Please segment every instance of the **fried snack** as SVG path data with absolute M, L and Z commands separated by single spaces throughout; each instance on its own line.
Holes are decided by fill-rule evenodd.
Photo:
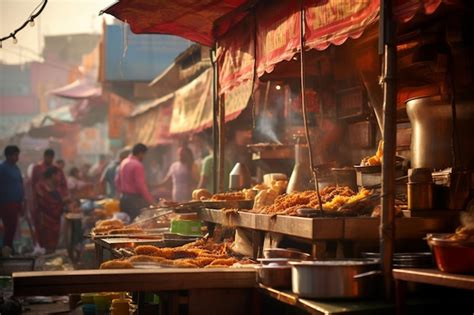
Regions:
M 150 245 L 143 245 L 135 247 L 135 253 L 138 255 L 157 256 L 158 256 L 158 253 L 160 253 L 160 248 Z
M 231 266 L 225 265 L 208 265 L 203 268 L 209 268 L 207 269 L 214 268 L 228 268 Z
M 211 200 L 218 201 L 228 201 L 245 200 L 245 194 L 242 192 L 229 192 L 225 193 L 222 193 L 213 195 L 211 199 Z
M 260 207 L 257 205 L 251 212 L 276 215 L 297 215 L 297 210 L 301 208 L 319 208 L 318 196 L 316 191 L 306 191 L 304 192 L 298 192 L 285 195 L 281 195 L 275 198 L 275 199 L 272 205 Z M 363 189 L 357 194 L 348 187 L 340 187 L 333 186 L 331 187 L 327 187 L 321 190 L 320 193 L 323 209 L 327 211 L 337 211 L 340 207 L 349 203 L 354 203 L 366 197 L 370 194 L 370 191 Z M 258 205 L 258 200 L 259 196 L 257 195 L 256 202 Z
M 161 257 L 145 255 L 137 255 L 129 258 L 128 261 L 132 263 L 143 262 L 160 262 L 164 260 L 166 258 Z
M 378 148 L 374 156 L 368 157 L 363 158 L 360 164 L 362 166 L 374 166 L 381 165 L 383 156 L 383 140 L 381 140 L 380 142 L 379 140 Z
M 173 266 L 180 268 L 198 268 L 199 266 L 195 263 L 193 259 L 175 259 L 177 260 L 173 260 Z
M 242 191 L 244 194 L 244 198 L 247 200 L 252 200 L 256 197 L 257 191 L 254 189 L 243 189 Z
M 96 227 L 92 229 L 91 232 L 96 235 L 103 235 L 108 234 L 108 233 L 111 229 L 108 227 Z
M 208 199 L 212 197 L 212 194 L 206 189 L 197 189 L 193 191 L 192 195 L 192 199 L 195 200 L 204 200 Z
M 263 207 L 272 205 L 275 201 L 275 200 L 278 196 L 277 192 L 271 189 L 267 189 L 265 190 L 261 190 L 257 195 L 255 198 L 254 207 L 254 209 L 263 208 Z
M 108 220 L 99 221 L 96 223 L 96 227 L 99 228 L 103 228 L 118 229 L 123 228 L 124 226 L 123 222 L 117 219 L 110 219 Z
M 269 187 L 265 184 L 261 183 L 263 184 L 257 184 L 252 188 L 255 190 L 265 190 L 271 188 Z
M 144 230 L 140 228 L 121 228 L 119 229 L 114 229 L 110 230 L 108 234 L 112 235 L 125 234 L 133 235 L 134 234 L 145 234 Z
M 100 269 L 133 269 L 133 267 L 132 263 L 126 260 L 112 260 L 103 263 L 100 265 Z
M 200 257 L 195 258 L 192 263 L 196 265 L 198 267 L 202 268 L 212 263 L 215 259 L 216 258 L 208 257 L 202 257 L 198 256 Z
M 238 260 L 232 257 L 228 258 L 226 258 L 218 259 L 214 260 L 210 265 L 221 265 L 230 266 L 237 262 L 238 262 Z
M 175 259 L 190 258 L 194 258 L 198 256 L 199 255 L 195 252 L 191 250 L 172 249 L 171 259 Z

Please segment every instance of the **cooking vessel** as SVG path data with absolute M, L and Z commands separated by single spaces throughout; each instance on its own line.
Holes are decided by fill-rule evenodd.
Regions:
M 429 245 L 433 252 L 438 269 L 444 272 L 466 274 L 474 274 L 474 240 L 467 240 L 453 239 L 450 237 L 454 234 L 437 233 L 439 234 L 428 234 L 426 238 Z
M 292 291 L 300 297 L 309 298 L 361 298 L 375 295 L 378 290 L 378 285 L 380 284 L 379 273 L 379 260 L 360 260 L 354 259 L 352 260 L 305 261 L 299 262 L 290 262 L 292 269 Z
M 453 118 L 451 105 L 449 100 L 445 100 L 440 96 L 434 96 L 410 99 L 406 104 L 407 113 L 412 126 L 411 153 L 411 164 L 413 168 L 420 168 L 443 169 L 452 165 L 452 120 Z M 456 122 L 458 142 L 456 148 L 458 157 L 461 157 L 459 166 L 470 169 L 474 166 L 474 137 L 471 136 L 474 132 L 474 102 L 472 96 L 456 96 Z
M 263 265 L 258 268 L 257 277 L 257 281 L 262 284 L 269 287 L 287 289 L 291 288 L 291 277 L 292 275 L 291 266 L 287 265 Z
M 297 260 L 306 260 L 310 259 L 311 256 L 309 254 L 296 250 L 292 249 L 276 248 L 266 248 L 264 249 L 263 250 L 263 254 L 265 258 L 283 258 Z

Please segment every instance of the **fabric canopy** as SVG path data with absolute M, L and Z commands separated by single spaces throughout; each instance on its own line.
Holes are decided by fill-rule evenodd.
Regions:
M 284 61 L 290 60 L 299 51 L 301 28 L 301 10 L 298 1 L 288 1 L 263 2 L 256 7 L 256 17 L 255 22 L 249 16 L 219 40 L 220 57 L 219 64 L 219 82 L 221 86 L 221 94 L 239 85 L 252 75 L 249 65 L 254 63 L 250 59 L 254 54 L 252 49 L 256 44 L 256 73 L 258 77 L 273 71 L 276 65 Z M 305 8 L 305 34 L 304 39 L 306 49 L 324 50 L 332 44 L 341 45 L 349 38 L 357 38 L 361 36 L 366 28 L 378 21 L 379 16 L 380 0 L 308 0 L 304 2 Z M 394 14 L 399 22 L 408 22 L 418 13 L 423 12 L 430 15 L 443 3 L 450 4 L 458 3 L 456 0 L 396 0 L 394 6 Z M 251 24 L 256 23 L 256 39 L 252 35 Z
M 127 141 L 130 145 L 137 143 L 143 143 L 149 146 L 153 146 L 171 143 L 172 141 L 169 133 L 172 110 L 172 104 L 174 97 L 174 93 L 166 96 L 149 102 L 139 107 L 133 112 L 129 118 L 131 125 L 131 129 Z
M 76 130 L 78 127 L 71 112 L 71 106 L 64 106 L 45 113 L 40 114 L 32 119 L 28 129 L 28 135 L 37 138 L 60 137 L 69 132 Z
M 72 99 L 81 99 L 99 97 L 102 95 L 102 91 L 101 87 L 97 87 L 95 84 L 83 79 L 77 80 L 65 86 L 50 91 L 50 94 L 60 97 Z
M 104 12 L 130 24 L 132 32 L 139 34 L 169 34 L 179 36 L 210 47 L 214 44 L 216 36 L 223 34 L 229 30 L 232 25 L 245 15 L 245 13 L 238 14 L 231 17 L 227 16 L 229 14 L 248 2 L 248 0 L 202 0 L 198 1 L 182 0 L 175 0 L 171 1 L 163 0 L 121 0 L 105 10 Z M 213 26 L 215 21 L 226 16 L 223 23 L 219 24 L 219 29 L 215 30 Z
M 173 107 L 171 119 L 170 134 L 179 134 L 191 132 L 199 132 L 211 126 L 213 117 L 211 88 L 212 86 L 212 69 L 209 69 L 190 83 L 175 92 L 175 98 L 173 103 Z

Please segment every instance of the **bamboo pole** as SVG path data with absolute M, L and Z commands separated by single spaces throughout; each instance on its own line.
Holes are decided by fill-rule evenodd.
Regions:
M 314 161 L 313 154 L 312 145 L 310 137 L 310 132 L 308 122 L 306 100 L 305 85 L 306 87 L 305 78 L 305 69 L 304 46 L 304 40 L 305 18 L 304 1 L 301 1 L 300 20 L 301 25 L 300 30 L 300 68 L 301 90 L 301 98 L 303 118 L 304 123 L 305 133 L 309 154 L 309 160 L 314 182 L 318 200 L 319 210 L 323 211 L 321 198 L 319 190 L 319 181 L 317 172 Z
M 213 126 L 212 130 L 213 138 L 213 162 L 212 166 L 213 186 L 213 194 L 217 193 L 218 189 L 218 168 L 217 157 L 219 145 L 219 134 L 218 117 L 219 111 L 217 87 L 217 83 L 218 79 L 217 74 L 217 60 L 215 60 L 215 55 L 216 51 L 215 46 L 210 52 L 212 67 L 213 71 L 212 88 L 213 115 Z
M 382 166 L 382 184 L 381 207 L 382 205 L 380 228 L 380 246 L 382 261 L 382 270 L 384 278 L 385 292 L 386 299 L 391 299 L 393 290 L 392 266 L 394 247 L 394 236 L 395 232 L 394 227 L 395 187 L 395 165 L 396 143 L 396 111 L 397 91 L 396 82 L 397 56 L 395 38 L 395 24 L 392 18 L 392 0 L 383 0 L 381 3 L 381 17 L 379 34 L 379 53 L 383 52 L 383 72 L 382 76 L 383 86 L 383 141 L 384 139 Z

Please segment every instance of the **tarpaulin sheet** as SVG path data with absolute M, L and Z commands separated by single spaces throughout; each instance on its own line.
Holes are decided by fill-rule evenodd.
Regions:
M 255 50 L 254 46 L 255 28 L 254 22 L 255 20 L 252 16 L 243 21 L 218 42 L 217 55 L 217 62 L 219 69 L 219 93 L 223 94 L 227 92 L 235 86 L 239 85 L 245 81 L 253 81 L 255 65 Z
M 297 51 L 300 44 L 300 33 L 301 23 L 300 6 L 299 1 L 276 1 L 257 7 L 257 72 L 258 76 L 262 76 L 266 72 L 270 72 L 274 70 L 275 65 L 284 60 L 290 60 Z
M 378 18 L 380 4 L 379 0 L 331 0 L 324 4 L 320 4 L 313 6 L 308 6 L 305 11 L 305 45 L 309 48 L 320 50 L 324 50 L 331 44 L 340 45 L 345 42 L 348 38 L 357 38 L 361 36 L 365 28 L 375 22 Z
M 167 0 L 121 0 L 104 11 L 104 12 L 112 15 L 121 20 L 130 24 L 132 32 L 139 34 L 167 34 L 176 35 L 196 42 L 208 46 L 213 46 L 215 39 L 214 22 L 225 15 L 233 11 L 249 1 L 247 0 L 175 0 L 171 1 Z M 227 32 L 233 24 L 231 19 L 225 19 L 220 27 L 218 32 L 223 33 Z
M 176 91 L 173 106 L 170 129 L 170 134 L 178 134 L 201 131 L 211 126 L 213 117 L 212 102 L 212 95 L 211 91 L 212 85 L 212 78 L 213 74 L 212 69 L 208 69 L 197 78 L 190 83 Z
M 167 99 L 148 110 L 130 117 L 131 125 L 131 131 L 126 141 L 131 145 L 139 142 L 149 146 L 153 146 L 171 143 L 172 141 L 169 133 L 172 111 L 172 103 L 173 97 Z
M 305 45 L 307 49 L 325 50 L 330 44 L 341 45 L 349 38 L 357 38 L 361 36 L 366 28 L 376 22 L 379 18 L 380 0 L 308 0 L 304 2 L 305 12 Z M 257 39 L 256 44 L 257 74 L 259 78 L 266 73 L 271 72 L 278 63 L 289 60 L 299 51 L 300 45 L 301 7 L 299 1 L 277 1 L 264 3 L 256 7 Z M 248 17 L 218 41 L 224 51 L 220 56 L 224 60 L 220 60 L 220 76 L 221 94 L 245 81 L 244 73 L 251 74 L 249 70 L 252 43 L 253 38 L 250 27 L 242 27 L 242 24 L 248 23 Z M 432 14 L 442 3 L 451 4 L 458 2 L 454 0 L 396 0 L 394 6 L 394 14 L 399 22 L 406 22 L 410 20 L 418 13 Z

